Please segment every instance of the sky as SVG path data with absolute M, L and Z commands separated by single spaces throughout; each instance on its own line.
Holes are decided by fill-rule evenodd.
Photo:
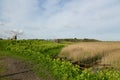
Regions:
M 45 39 L 64 38 L 92 38 L 102 40 L 116 40 L 114 41 L 120 40 L 120 0 L 0 0 L 0 37 L 3 38 L 8 38 L 13 36 L 13 35 L 15 31 L 17 35 L 18 34 L 19 39 Z

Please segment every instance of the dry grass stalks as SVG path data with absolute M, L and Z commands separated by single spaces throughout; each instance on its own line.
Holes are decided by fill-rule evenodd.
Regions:
M 104 56 L 101 60 L 101 64 L 111 64 L 111 66 L 117 69 L 120 69 L 120 49 L 112 52 L 111 52 L 106 56 Z
M 120 42 L 80 42 L 82 43 L 78 43 L 70 45 L 69 45 L 62 49 L 62 50 L 58 56 L 58 57 L 63 58 L 72 62 L 73 63 L 75 62 L 88 64 L 95 63 L 97 61 L 102 59 L 101 63 L 110 63 L 108 62 L 114 63 L 112 62 L 116 63 L 114 62 L 118 63 L 118 61 L 120 62 L 118 59 L 120 58 L 120 51 L 117 50 L 120 50 Z M 117 57 L 117 61 L 116 59 Z

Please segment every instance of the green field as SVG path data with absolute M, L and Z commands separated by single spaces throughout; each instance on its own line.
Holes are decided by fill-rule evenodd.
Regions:
M 13 57 L 18 59 L 23 60 L 26 62 L 32 63 L 33 66 L 32 69 L 38 76 L 43 78 L 45 80 L 120 80 L 120 72 L 114 69 L 106 69 L 98 70 L 94 71 L 91 67 L 83 70 L 81 70 L 79 65 L 74 65 L 69 61 L 61 59 L 60 59 L 56 56 L 61 52 L 62 48 L 70 44 L 57 43 L 49 41 L 41 40 L 0 40 L 0 57 L 4 56 L 8 56 Z M 1 68 L 0 71 L 2 71 Z

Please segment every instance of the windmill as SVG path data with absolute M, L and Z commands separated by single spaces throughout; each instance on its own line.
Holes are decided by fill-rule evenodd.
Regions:
M 18 35 L 22 35 L 23 34 L 23 30 L 20 30 L 15 29 L 11 30 L 11 32 L 13 35 L 11 39 L 13 40 L 17 40 Z
M 12 38 L 7 38 L 13 40 L 17 40 L 17 38 L 18 36 L 23 34 L 23 30 L 18 29 L 14 29 L 8 30 L 7 27 L 4 31 L 4 37 L 5 35 L 8 36 L 9 34 L 9 37 L 12 33 Z M 10 26 L 10 23 L 3 23 L 1 20 L 0 23 L 0 27 L 6 27 Z

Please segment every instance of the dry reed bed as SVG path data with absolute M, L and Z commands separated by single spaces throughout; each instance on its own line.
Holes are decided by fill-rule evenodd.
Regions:
M 78 43 L 70 45 L 69 45 L 63 48 L 58 56 L 58 57 L 63 58 L 72 62 L 72 63 L 77 62 L 81 64 L 82 63 L 89 64 L 94 63 L 98 61 L 100 61 L 100 62 L 105 64 L 108 63 L 113 64 L 113 66 L 115 62 L 117 65 L 119 61 L 120 63 L 120 42 L 80 42 L 82 43 Z
M 120 50 L 116 50 L 116 51 L 111 52 L 106 56 L 104 56 L 101 60 L 101 64 L 111 64 L 112 67 L 116 67 L 115 68 L 120 70 Z

